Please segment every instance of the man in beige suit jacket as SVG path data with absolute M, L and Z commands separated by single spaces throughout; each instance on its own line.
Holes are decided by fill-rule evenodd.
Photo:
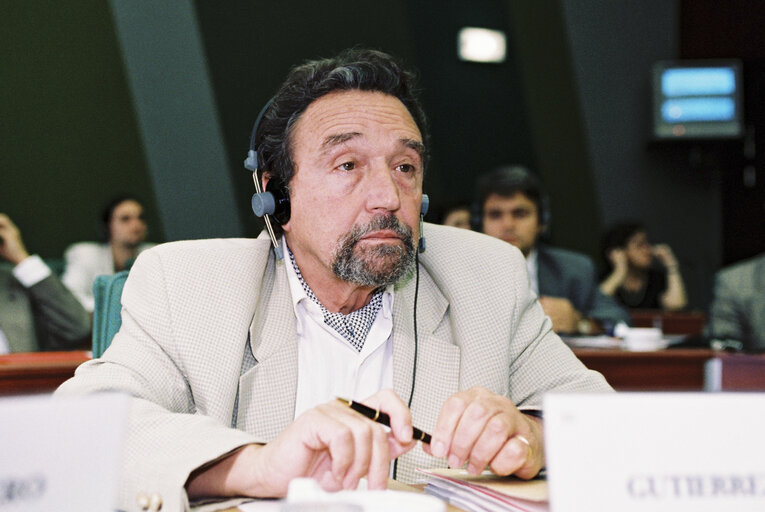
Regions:
M 544 465 L 543 423 L 538 414 L 545 391 L 610 391 L 602 376 L 586 369 L 556 335 L 529 287 L 522 255 L 507 243 L 464 230 L 419 223 L 427 143 L 424 116 L 411 91 L 410 77 L 385 53 L 354 49 L 331 59 L 312 62 L 294 69 L 254 129 L 251 155 L 274 204 L 266 208 L 284 235 L 280 241 L 263 234 L 256 240 L 209 240 L 166 244 L 141 253 L 123 290 L 123 326 L 102 358 L 83 365 L 58 393 L 122 390 L 134 395 L 120 507 L 137 511 L 164 502 L 163 510 L 178 510 L 192 498 L 208 496 L 283 496 L 290 478 L 309 475 L 329 490 L 355 487 L 365 475 L 371 488 L 385 487 L 390 462 L 397 458 L 396 477 L 411 482 L 415 468 L 465 464 L 474 474 L 487 466 L 497 473 L 532 478 Z M 392 328 L 383 346 L 390 348 L 391 365 L 377 377 L 393 384 L 364 400 L 391 416 L 390 432 L 332 399 L 296 416 L 296 405 L 307 392 L 299 386 L 307 369 L 298 365 L 306 343 L 325 343 L 318 339 L 306 339 L 306 318 L 292 302 L 297 278 L 327 315 L 340 313 L 343 318 L 370 305 L 378 293 L 391 303 Z M 432 445 L 419 447 L 412 439 L 412 424 L 433 434 Z M 427 250 L 419 255 L 415 247 L 422 234 L 427 235 Z M 271 245 L 285 249 L 284 258 L 276 258 Z M 310 372 L 321 375 L 324 366 L 319 361 Z

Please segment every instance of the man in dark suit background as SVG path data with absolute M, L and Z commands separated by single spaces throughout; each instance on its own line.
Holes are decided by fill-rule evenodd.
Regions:
M 474 217 L 475 228 L 491 236 L 504 240 L 520 249 L 526 259 L 531 288 L 539 295 L 541 305 L 552 321 L 555 332 L 574 334 L 590 334 L 612 329 L 619 322 L 629 323 L 629 314 L 611 298 L 600 292 L 594 265 L 589 257 L 583 254 L 539 243 L 540 237 L 548 227 L 550 214 L 545 194 L 538 179 L 527 168 L 520 166 L 498 168 L 480 177 L 477 183 Z
M 38 255 L 29 255 L 25 247 L 19 230 L 7 215 L 0 213 L 0 259 L 9 262 L 12 266 L 0 265 L 0 353 L 45 350 L 85 348 L 90 338 L 91 326 L 90 316 L 72 294 Z
M 717 274 L 715 279 L 714 298 L 710 311 L 709 332 L 711 338 L 747 352 L 765 352 L 765 253 L 722 269 Z

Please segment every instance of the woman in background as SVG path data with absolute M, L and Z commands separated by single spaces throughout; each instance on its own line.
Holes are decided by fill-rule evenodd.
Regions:
M 603 293 L 614 297 L 623 305 L 630 309 L 661 309 L 667 311 L 675 311 L 684 308 L 687 302 L 685 289 L 677 261 L 670 247 L 666 244 L 650 245 L 645 227 L 637 223 L 623 223 L 615 226 L 606 233 L 603 239 L 603 254 L 608 272 L 599 287 Z
M 147 230 L 143 205 L 137 197 L 130 195 L 122 195 L 112 199 L 103 209 L 101 216 L 102 235 L 106 243 L 90 242 L 82 242 L 74 244 L 65 251 L 65 271 L 61 279 L 89 312 L 94 311 L 93 284 L 97 276 L 111 274 L 128 269 L 140 252 L 154 245 L 146 242 Z

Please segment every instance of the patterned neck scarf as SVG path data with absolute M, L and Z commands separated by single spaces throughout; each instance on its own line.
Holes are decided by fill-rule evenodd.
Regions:
M 297 277 L 307 296 L 321 308 L 325 324 L 332 328 L 354 347 L 360 353 L 367 336 L 382 305 L 383 292 L 382 288 L 377 289 L 369 303 L 360 309 L 345 315 L 339 312 L 335 313 L 329 312 L 321 303 L 304 280 L 291 251 L 288 248 L 288 253 Z

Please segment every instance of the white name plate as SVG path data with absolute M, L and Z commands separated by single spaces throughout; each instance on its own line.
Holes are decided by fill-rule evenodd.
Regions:
M 721 510 L 765 511 L 765 393 L 706 394 L 702 393 L 618 393 L 614 394 L 553 394 L 546 396 L 544 404 L 547 471 L 552 512 L 592 510 L 596 511 L 717 512 Z
M 106 511 L 115 509 L 118 489 L 123 435 L 126 427 L 128 403 L 127 396 L 115 394 L 100 394 L 88 396 L 56 398 L 45 396 L 0 399 L 0 511 L 15 512 L 55 511 L 59 512 Z

